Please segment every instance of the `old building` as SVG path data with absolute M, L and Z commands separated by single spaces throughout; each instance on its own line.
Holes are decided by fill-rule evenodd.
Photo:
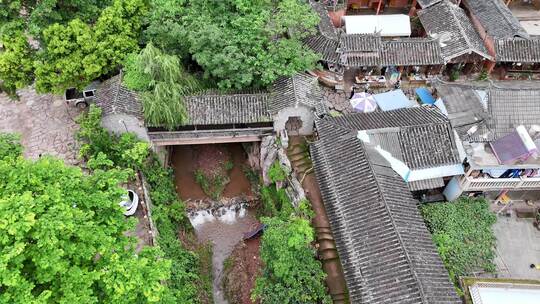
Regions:
M 499 82 L 495 84 L 476 85 L 440 83 L 436 84 L 438 94 L 441 98 L 440 108 L 449 118 L 460 140 L 461 152 L 466 159 L 465 174 L 454 178 L 445 191 L 447 199 L 453 199 L 465 192 L 485 192 L 491 199 L 504 200 L 509 194 L 516 198 L 526 198 L 529 191 L 540 190 L 540 184 L 538 151 L 540 126 L 540 88 L 534 83 Z
M 329 118 L 317 120 L 316 125 L 319 138 L 311 147 L 311 152 L 314 162 L 316 176 L 318 180 L 350 294 L 351 303 L 368 303 L 372 304 L 387 303 L 461 303 L 445 269 L 417 208 L 417 204 L 402 177 L 393 170 L 390 163 L 373 148 L 357 138 L 357 128 L 352 127 L 358 120 L 350 121 L 345 117 L 338 120 Z

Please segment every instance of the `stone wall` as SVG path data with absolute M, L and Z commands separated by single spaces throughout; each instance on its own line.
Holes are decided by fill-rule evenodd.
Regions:
M 300 117 L 302 122 L 302 126 L 298 132 L 298 134 L 293 134 L 293 132 L 288 132 L 292 135 L 309 135 L 313 134 L 314 121 L 315 115 L 312 110 L 305 106 L 300 105 L 296 108 L 290 107 L 280 110 L 278 114 L 274 116 L 274 130 L 278 133 L 285 129 L 286 121 L 291 117 Z
M 267 173 L 272 164 L 277 160 L 288 174 L 287 178 L 287 182 L 276 186 L 280 187 L 284 187 L 295 207 L 297 207 L 300 201 L 306 198 L 303 188 L 292 168 L 290 161 L 287 156 L 285 149 L 281 145 L 275 136 L 267 136 L 262 139 L 261 146 L 261 166 L 264 185 L 268 186 L 271 182 Z

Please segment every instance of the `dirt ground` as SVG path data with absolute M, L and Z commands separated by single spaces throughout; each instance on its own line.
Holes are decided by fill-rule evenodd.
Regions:
M 208 171 L 212 170 L 228 160 L 232 160 L 234 167 L 229 173 L 230 181 L 225 188 L 222 196 L 226 198 L 231 198 L 243 195 L 252 195 L 251 190 L 251 186 L 242 169 L 247 165 L 246 155 L 241 144 L 222 144 L 220 145 L 178 146 L 173 147 L 172 160 L 177 190 L 182 200 L 193 199 L 191 200 L 208 199 L 207 195 L 203 192 L 200 186 L 196 183 L 194 174 L 197 169 Z
M 233 251 L 228 261 L 228 267 L 225 271 L 224 276 L 224 286 L 226 296 L 230 304 L 256 304 L 250 298 L 252 289 L 254 288 L 256 278 L 260 274 L 262 267 L 262 263 L 259 256 L 260 242 L 260 238 L 255 238 L 238 244 Z

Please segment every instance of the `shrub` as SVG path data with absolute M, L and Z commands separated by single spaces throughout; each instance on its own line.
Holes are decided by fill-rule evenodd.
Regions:
M 491 226 L 496 222 L 496 217 L 489 209 L 488 203 L 483 199 L 460 198 L 457 202 L 449 203 L 441 203 L 425 205 L 421 207 L 422 214 L 445 266 L 449 272 L 451 278 L 456 284 L 459 276 L 467 275 L 480 270 L 484 270 L 490 272 L 496 270 L 493 262 L 496 240 Z
M 19 135 L 8 133 L 0 133 L 0 159 L 7 157 L 16 157 L 22 155 L 22 145 L 19 143 L 20 137 Z
M 311 244 L 314 239 L 314 232 L 308 220 L 296 216 L 292 216 L 286 220 L 278 218 L 263 218 L 263 222 L 268 226 L 262 238 L 260 253 L 264 266 L 262 275 L 258 277 L 252 295 L 253 300 L 260 299 L 262 303 L 331 303 L 324 284 L 325 275 L 322 270 L 320 262 L 315 258 L 315 251 Z
M 271 166 L 268 171 L 268 176 L 271 181 L 275 183 L 278 182 L 285 181 L 287 177 L 287 173 L 280 163 L 276 160 Z

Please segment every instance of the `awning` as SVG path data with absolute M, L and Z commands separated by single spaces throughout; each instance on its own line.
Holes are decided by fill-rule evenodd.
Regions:
M 420 99 L 423 104 L 433 105 L 436 101 L 433 97 L 430 91 L 426 88 L 417 88 L 415 91 L 416 94 Z
M 343 16 L 342 19 L 344 20 L 346 32 L 348 34 L 379 34 L 383 37 L 409 37 L 411 34 L 411 27 L 409 15 L 399 14 L 395 15 L 363 15 Z
M 408 108 L 412 107 L 416 105 L 416 103 L 408 99 L 405 95 L 401 89 L 395 90 L 379 94 L 373 95 L 376 101 L 378 106 L 384 111 L 388 111 L 403 108 Z

